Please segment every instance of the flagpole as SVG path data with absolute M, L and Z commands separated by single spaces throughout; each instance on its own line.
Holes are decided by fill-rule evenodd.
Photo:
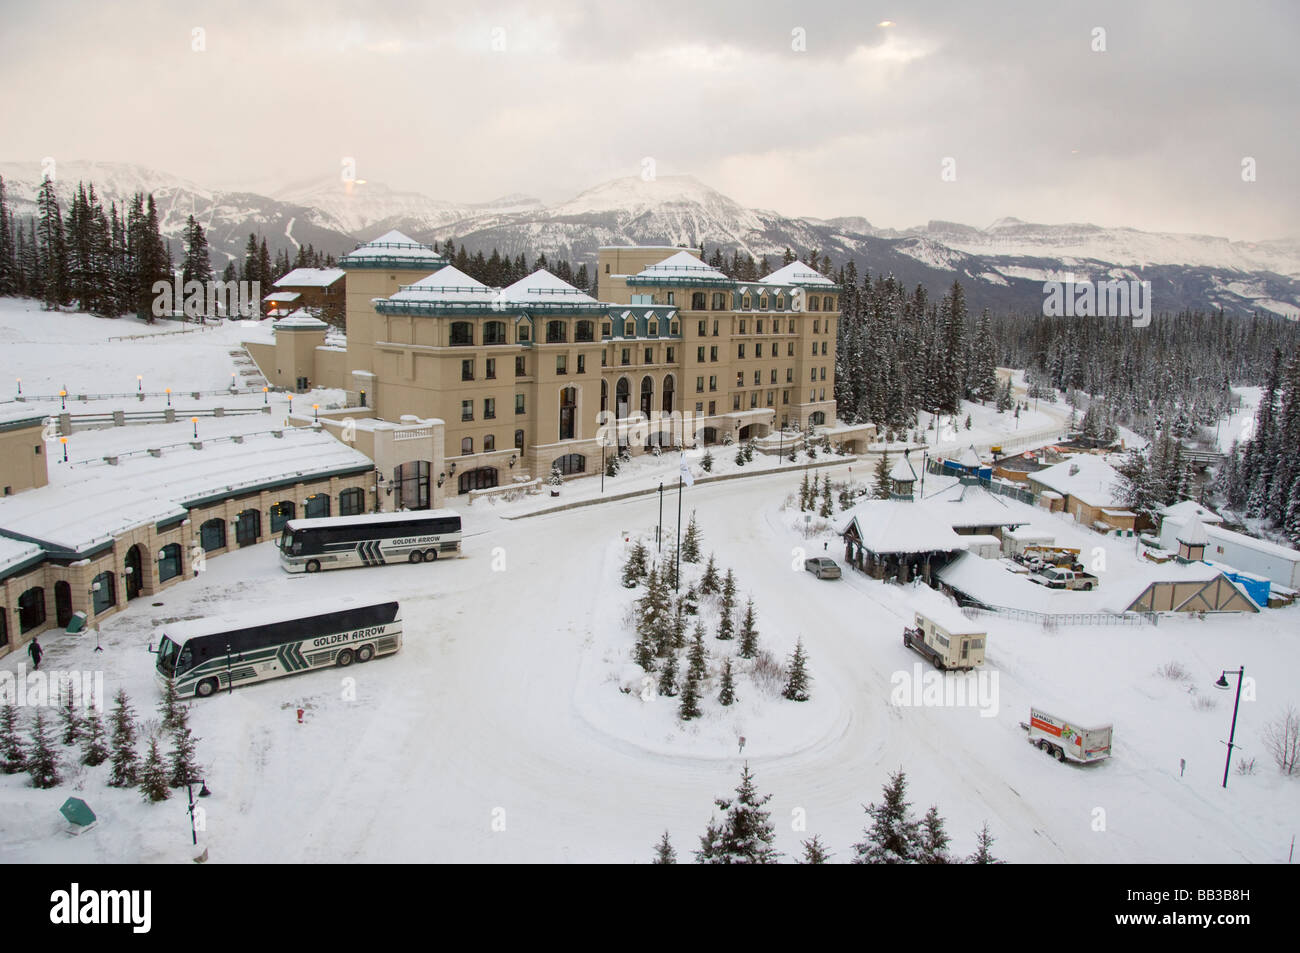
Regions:
M 674 592 L 678 592 L 680 583 L 680 558 L 681 536 L 682 496 L 684 483 L 682 474 L 679 466 L 679 494 L 677 528 L 677 541 L 675 549 L 675 557 Z M 680 466 L 685 467 L 684 452 L 680 456 Z

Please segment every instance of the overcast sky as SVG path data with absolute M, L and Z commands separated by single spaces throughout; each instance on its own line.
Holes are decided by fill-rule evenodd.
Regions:
M 750 0 L 732 4 L 680 0 L 518 3 L 306 0 L 6 3 L 0 6 L 0 160 L 35 160 L 44 156 L 134 162 L 191 178 L 202 185 L 266 192 L 295 181 L 338 177 L 343 156 L 355 157 L 358 177 L 455 201 L 482 201 L 516 191 L 555 201 L 614 177 L 640 174 L 644 157 L 653 157 L 658 175 L 688 173 L 744 204 L 798 216 L 862 215 L 878 226 L 906 227 L 941 218 L 983 226 L 1004 215 L 1040 222 L 1089 222 L 1260 239 L 1300 235 L 1300 2 L 1154 0 L 915 3 Z M 1256 181 L 1241 178 L 1244 158 L 1255 161 Z M 1101 27 L 1106 51 L 1093 51 Z

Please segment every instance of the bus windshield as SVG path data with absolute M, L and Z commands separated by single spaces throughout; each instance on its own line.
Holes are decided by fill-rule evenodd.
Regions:
M 158 671 L 170 677 L 175 675 L 176 661 L 179 654 L 179 647 L 175 642 L 164 636 L 159 647 L 156 664 Z
M 301 549 L 301 542 L 295 543 L 295 535 L 287 528 L 283 531 L 280 543 L 280 548 L 284 553 L 291 554 L 297 554 Z

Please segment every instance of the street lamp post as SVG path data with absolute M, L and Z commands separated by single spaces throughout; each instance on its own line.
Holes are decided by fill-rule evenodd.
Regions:
M 661 541 L 662 513 L 663 509 L 663 483 L 661 479 L 658 486 L 659 504 L 659 515 L 656 530 L 656 535 L 657 551 L 661 552 L 662 548 Z
M 1216 688 L 1227 690 L 1230 686 L 1225 676 L 1232 674 L 1236 676 L 1238 680 L 1229 740 L 1227 744 L 1228 748 L 1222 785 L 1226 790 L 1232 754 L 1234 748 L 1235 728 L 1240 700 L 1242 683 L 1244 679 L 1244 665 L 1235 671 L 1222 671 L 1220 678 L 1213 684 Z
M 194 415 L 191 420 L 193 427 L 193 439 L 197 440 L 197 425 L 198 417 Z
M 66 463 L 68 462 L 67 446 L 67 436 L 61 436 L 60 441 L 62 445 L 63 457 L 63 462 Z

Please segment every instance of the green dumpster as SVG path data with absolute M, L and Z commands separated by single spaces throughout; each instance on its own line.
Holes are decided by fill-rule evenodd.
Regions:
M 83 630 L 87 621 L 87 614 L 83 611 L 76 611 L 73 615 L 65 631 L 70 634 L 79 632 Z
M 86 803 L 81 798 L 69 797 L 60 808 L 60 812 L 69 823 L 71 833 L 81 833 L 93 826 L 96 821 L 96 816 Z

